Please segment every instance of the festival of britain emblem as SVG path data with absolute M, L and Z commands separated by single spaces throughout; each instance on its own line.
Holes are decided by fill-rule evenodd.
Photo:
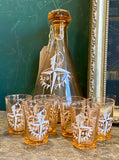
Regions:
M 19 130 L 20 127 L 22 131 L 24 126 L 23 110 L 23 109 L 20 103 L 19 104 L 20 100 L 19 98 L 18 102 L 11 107 L 12 109 L 12 113 L 7 113 L 8 121 L 9 125 L 15 130 Z
M 50 59 L 51 63 L 50 61 L 51 68 L 49 68 L 45 70 L 42 72 L 41 73 L 40 79 L 41 87 L 42 85 L 44 89 L 46 89 L 50 88 L 50 92 L 52 95 L 53 89 L 55 89 L 60 88 L 60 87 L 65 85 L 67 81 L 68 80 L 72 77 L 70 75 L 71 73 L 66 70 L 62 68 L 62 65 L 64 61 L 64 56 L 60 51 Z
M 49 124 L 49 120 L 45 120 L 45 119 L 47 112 L 44 108 L 43 110 L 36 115 L 34 119 L 34 116 L 31 115 L 28 119 L 28 123 L 27 121 L 29 130 L 31 133 L 31 134 L 40 140 L 43 140 L 43 138 L 46 134 L 48 131 Z
M 55 108 L 57 104 L 53 105 L 52 106 L 50 109 L 50 117 L 49 118 L 50 122 L 54 122 L 54 120 L 57 121 L 58 117 L 58 110 L 55 109 Z
M 85 115 L 82 113 L 81 113 L 77 115 L 76 118 L 76 122 L 72 124 L 74 125 L 72 126 L 74 129 L 73 134 L 74 138 L 78 141 L 79 144 L 85 141 L 91 137 L 92 133 L 93 132 L 92 127 L 88 127 L 84 125 L 85 119 Z
M 111 115 L 111 111 L 109 114 L 108 111 L 108 110 L 112 108 L 110 107 L 109 107 L 103 111 L 103 116 L 99 121 L 99 125 L 98 130 L 104 133 L 105 137 L 106 136 L 106 132 L 107 133 L 111 130 L 113 118 L 109 115 Z
M 66 111 L 62 113 L 64 114 L 62 115 L 61 116 L 61 120 L 62 124 L 68 123 L 68 121 L 70 121 L 71 114 L 70 111 Z
M 71 115 L 70 110 L 65 110 L 64 110 L 62 115 L 61 113 L 61 123 L 64 124 L 69 123 L 67 122 L 71 120 Z M 66 103 L 65 106 L 62 104 L 63 106 L 62 107 L 69 107 L 68 103 L 67 105 Z

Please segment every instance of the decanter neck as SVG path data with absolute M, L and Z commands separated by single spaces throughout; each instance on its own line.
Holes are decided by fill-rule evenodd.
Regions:
M 61 42 L 62 40 L 63 45 L 67 45 L 66 46 L 68 45 L 67 36 L 67 25 L 63 23 L 52 23 L 54 22 L 50 23 L 50 28 L 49 41 L 50 45 L 51 44 L 55 41 L 60 41 Z
M 55 37 L 59 39 L 66 40 L 67 40 L 67 26 L 63 24 L 59 23 L 60 24 L 53 24 L 54 34 Z
M 55 41 L 56 40 L 60 45 L 61 47 L 61 44 L 66 46 L 68 45 L 67 40 L 67 28 L 71 20 L 71 16 L 69 12 L 67 10 L 61 9 L 57 9 L 52 11 L 48 14 L 48 19 L 50 23 L 50 34 L 51 38 L 50 36 L 49 39 L 51 42 L 52 43 L 53 41 L 53 37 Z M 51 32 L 52 30 L 52 34 Z

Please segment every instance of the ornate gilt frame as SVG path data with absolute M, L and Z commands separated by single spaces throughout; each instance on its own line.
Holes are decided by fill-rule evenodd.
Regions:
M 90 35 L 89 40 L 90 38 L 89 49 L 89 54 L 88 79 L 88 89 L 87 93 L 88 97 L 100 97 L 105 96 L 106 88 L 106 72 L 107 54 L 107 50 L 108 32 L 108 23 L 109 5 L 109 0 L 91 0 L 91 4 L 90 27 Z

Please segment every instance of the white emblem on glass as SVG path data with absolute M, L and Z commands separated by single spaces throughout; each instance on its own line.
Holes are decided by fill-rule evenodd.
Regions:
M 58 110 L 55 109 L 56 106 L 54 106 L 58 104 L 54 104 L 50 109 L 50 115 L 49 120 L 52 122 L 54 122 L 55 119 L 57 122 L 58 114 Z
M 103 119 L 102 117 L 99 121 L 99 125 L 98 130 L 105 133 L 103 134 L 106 135 L 106 133 L 107 133 L 111 130 L 113 118 L 110 116 L 112 111 L 109 113 L 108 112 L 109 109 L 111 109 L 111 107 L 109 107 L 103 111 Z
M 30 116 L 28 122 L 28 126 L 29 130 L 33 136 L 38 137 L 39 140 L 42 140 L 43 138 L 43 136 L 45 136 L 48 130 L 49 125 L 49 121 L 47 120 L 45 120 L 45 119 L 47 112 L 44 108 L 43 110 L 36 115 L 35 118 L 32 116 Z
M 62 113 L 64 114 L 62 115 L 61 116 L 61 120 L 62 124 L 64 124 L 68 122 L 68 120 L 69 122 L 71 118 L 71 114 L 70 111 L 66 111 Z
M 70 76 L 70 72 L 69 72 L 66 70 L 61 68 L 62 64 L 64 60 L 64 54 L 63 56 L 62 52 L 59 51 L 59 52 L 50 59 L 51 63 L 50 61 L 51 68 L 49 68 L 45 70 L 42 73 L 41 71 L 40 81 L 41 79 L 41 84 L 45 90 L 46 87 L 46 89 L 50 88 L 50 92 L 52 95 L 53 89 L 61 88 L 60 87 L 65 85 L 67 81 L 67 79 L 70 80 L 68 79 L 72 76 Z
M 12 113 L 7 113 L 8 121 L 9 125 L 15 129 L 13 130 L 17 130 L 19 127 L 24 126 L 23 111 L 23 110 L 19 102 L 22 100 L 20 99 L 19 98 L 18 102 L 11 107 L 12 109 Z
M 85 141 L 90 138 L 91 134 L 92 136 L 92 130 L 93 132 L 92 127 L 88 127 L 84 125 L 85 117 L 86 116 L 82 113 L 81 113 L 77 115 L 76 118 L 76 122 L 72 124 L 74 125 L 72 126 L 74 130 L 73 133 L 74 138 L 77 139 L 79 144 L 84 141 Z

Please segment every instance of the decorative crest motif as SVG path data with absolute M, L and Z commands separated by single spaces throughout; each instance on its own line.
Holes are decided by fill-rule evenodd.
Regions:
M 54 120 L 57 121 L 58 119 L 58 110 L 55 109 L 56 106 L 52 107 L 50 109 L 50 117 L 49 118 L 50 122 L 54 122 Z M 55 105 L 57 105 L 56 103 Z
M 63 53 L 59 51 L 59 52 L 50 59 L 51 63 L 50 62 L 51 68 L 49 68 L 45 70 L 42 72 L 40 78 L 42 87 L 47 89 L 50 88 L 50 92 L 52 95 L 53 89 L 61 88 L 60 87 L 65 85 L 67 80 L 67 79 L 71 78 L 70 74 L 71 73 L 66 70 L 61 68 L 62 66 L 63 60 L 64 62 L 64 57 Z
M 68 123 L 69 120 L 70 122 L 71 118 L 71 114 L 69 110 L 64 110 L 63 114 L 61 114 L 61 120 L 62 124 Z M 66 104 L 65 103 L 65 105 L 66 105 Z
M 111 109 L 111 107 L 109 107 L 103 111 L 103 116 L 99 121 L 99 125 L 98 130 L 104 133 L 105 137 L 106 136 L 106 132 L 107 133 L 111 130 L 113 118 L 110 116 L 112 111 L 109 113 L 108 112 L 109 109 Z
M 76 117 L 76 121 L 73 125 L 74 130 L 73 135 L 75 139 L 77 139 L 79 144 L 87 140 L 88 138 L 89 140 L 89 138 L 92 134 L 92 130 L 93 132 L 92 127 L 88 127 L 84 125 L 85 117 L 86 116 L 82 113 L 78 114 Z
M 14 130 L 20 129 L 18 128 L 24 126 L 24 125 L 23 110 L 20 103 L 21 99 L 19 99 L 16 104 L 15 103 L 12 107 L 12 113 L 7 113 L 8 121 L 9 125 L 13 128 L 14 128 Z
M 29 130 L 33 136 L 38 137 L 39 141 L 40 139 L 41 141 L 46 134 L 48 130 L 49 125 L 49 121 L 47 120 L 45 120 L 45 119 L 47 112 L 44 108 L 43 110 L 36 115 L 35 118 L 32 116 L 29 117 L 28 122 L 28 126 Z

